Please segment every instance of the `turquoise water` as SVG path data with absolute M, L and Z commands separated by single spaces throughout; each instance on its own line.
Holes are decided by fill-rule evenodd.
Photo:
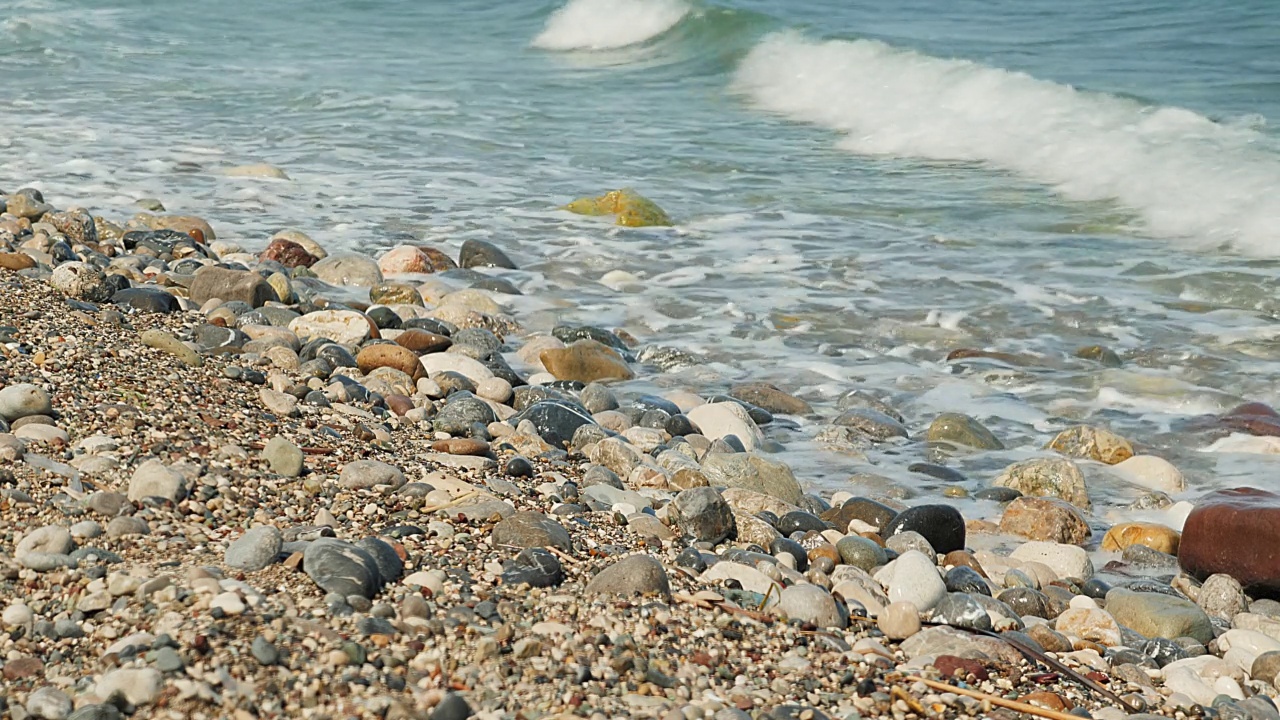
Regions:
M 0 187 L 35 184 L 54 202 L 125 216 L 140 197 L 160 197 L 171 211 L 209 216 L 220 236 L 254 248 L 282 226 L 303 229 L 326 245 L 369 252 L 420 239 L 450 248 L 473 236 L 501 243 L 523 266 L 513 277 L 533 300 L 515 301 L 512 309 L 531 328 L 578 320 L 625 327 L 642 340 L 700 353 L 706 365 L 651 381 L 661 386 L 720 384 L 743 378 L 771 379 L 812 399 L 829 420 L 835 396 L 852 386 L 887 396 L 920 429 L 939 410 L 969 411 L 996 427 L 1014 451 L 963 466 L 982 479 L 995 464 L 1025 456 L 1070 420 L 1091 419 L 1111 425 L 1185 467 L 1198 489 L 1271 470 L 1270 456 L 1206 454 L 1170 429 L 1181 417 L 1224 409 L 1240 398 L 1280 402 L 1276 280 L 1280 242 L 1280 4 L 1242 1 L 1228 12 L 1183 0 L 1129 3 L 1021 1 L 931 3 L 597 0 L 545 3 L 335 1 L 178 3 L 0 0 Z M 807 452 L 819 423 L 807 419 L 789 437 L 789 456 L 812 481 L 839 488 L 854 471 L 874 471 L 917 486 L 899 467 L 923 452 L 914 445 L 860 457 Z M 680 221 L 676 230 L 622 230 L 555 210 L 559 203 L 619 186 L 639 188 Z M 1037 357 L 1028 367 L 949 365 L 942 360 L 957 347 L 981 347 Z M 1070 356 L 1076 347 L 1098 343 L 1127 358 L 1126 369 L 1105 371 Z M 288 181 L 225 177 L 227 167 L 262 162 L 285 169 Z

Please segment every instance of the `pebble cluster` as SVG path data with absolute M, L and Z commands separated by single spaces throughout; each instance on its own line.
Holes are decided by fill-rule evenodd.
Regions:
M 991 698 L 1083 717 L 1114 718 L 1143 713 L 1171 717 L 1277 718 L 1280 653 L 1280 568 L 1256 548 L 1280 543 L 1280 496 L 1246 489 L 1212 493 L 1194 506 L 1169 499 L 1187 488 L 1178 469 L 1101 427 L 1077 426 L 1048 439 L 1046 455 L 1010 465 L 976 496 L 999 504 L 998 517 L 968 517 L 949 503 L 906 504 L 892 492 L 817 496 L 776 455 L 775 429 L 814 412 L 806 400 L 763 382 L 645 394 L 626 391 L 626 381 L 695 359 L 671 348 L 643 347 L 625 332 L 585 325 L 529 331 L 511 311 L 524 297 L 502 271 L 517 266 L 499 247 L 471 239 L 455 258 L 433 247 L 399 246 L 379 258 L 328 252 L 299 231 L 280 232 L 257 254 L 220 239 L 203 219 L 143 212 L 120 225 L 77 208 L 57 210 L 28 188 L 0 200 L 0 714 L 17 719 L 337 717 L 420 718 L 809 718 L 1014 716 Z M 1000 448 L 1001 441 L 972 416 L 942 414 L 922 432 L 938 461 L 912 464 L 912 471 L 944 482 L 955 478 L 947 454 Z M 1148 491 L 1142 502 L 1171 520 L 1100 525 L 1082 466 L 1106 465 Z M 894 407 L 855 389 L 829 427 L 865 443 L 893 442 L 913 434 Z M 1280 415 L 1253 404 L 1204 422 L 1266 438 L 1280 433 Z M 1119 558 L 1095 569 L 1099 550 Z

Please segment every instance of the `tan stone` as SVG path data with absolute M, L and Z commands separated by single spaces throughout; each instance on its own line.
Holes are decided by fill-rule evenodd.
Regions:
M 1130 522 L 1118 524 L 1110 528 L 1104 537 L 1101 546 L 1101 550 L 1119 552 L 1132 545 L 1140 544 L 1168 554 L 1177 554 L 1181 534 L 1171 528 L 1153 523 Z
M 400 371 L 411 377 L 415 381 L 424 375 L 424 369 L 417 355 L 408 349 L 396 344 L 381 343 L 367 346 L 361 349 L 356 358 L 357 365 L 361 372 L 367 374 L 378 368 L 385 367 L 390 367 Z
M 580 340 L 565 348 L 543 350 L 539 357 L 546 370 L 560 380 L 575 380 L 587 383 L 608 380 L 628 380 L 634 377 L 634 373 L 624 359 L 616 351 L 594 340 Z
M 32 268 L 36 266 L 36 262 L 31 256 L 24 253 L 8 253 L 0 252 L 0 268 L 8 270 L 15 271 Z
M 378 265 L 384 275 L 407 273 L 428 274 L 455 268 L 456 264 L 446 256 L 438 251 L 429 252 L 424 248 L 402 245 L 392 249 L 378 259 Z
M 1069 608 L 1056 619 L 1055 630 L 1060 633 L 1082 639 L 1096 642 L 1108 647 L 1121 644 L 1120 627 L 1115 619 L 1105 610 L 1094 608 Z
M 1114 465 L 1132 457 L 1134 453 L 1131 444 L 1124 438 L 1104 428 L 1085 425 L 1080 425 L 1063 430 L 1047 445 L 1047 449 L 1052 449 L 1067 456 L 1095 460 L 1110 465 Z
M 1016 499 L 1008 505 L 1000 522 L 1001 531 L 1035 540 L 1043 540 L 1057 543 L 1080 544 L 1092 533 L 1080 510 L 1059 498 L 1025 496 Z

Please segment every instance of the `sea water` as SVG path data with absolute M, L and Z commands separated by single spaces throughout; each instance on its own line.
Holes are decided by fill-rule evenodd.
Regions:
M 858 489 L 849 478 L 871 472 L 923 497 L 944 489 L 904 469 L 927 455 L 922 444 L 898 443 L 862 452 L 831 452 L 813 439 L 843 393 L 860 387 L 889 401 L 919 433 L 939 411 L 969 412 L 993 428 L 1011 450 L 950 461 L 981 487 L 1006 463 L 1032 456 L 1058 429 L 1079 421 L 1106 425 L 1183 468 L 1190 482 L 1186 498 L 1229 483 L 1267 485 L 1277 468 L 1273 455 L 1205 452 L 1215 438 L 1186 433 L 1182 421 L 1248 400 L 1279 403 L 1280 133 L 1280 5 L 1254 0 L 1223 7 L 1180 0 L 1058 3 L 1042 0 L 949 2 L 596 0 L 541 2 L 331 0 L 183 3 L 0 0 L 0 187 L 36 186 L 56 205 L 81 204 L 108 216 L 128 216 L 138 198 L 159 197 L 171 211 L 208 217 L 222 237 L 256 249 L 278 228 L 300 228 L 328 247 L 374 253 L 406 241 L 454 249 L 469 237 L 495 241 L 520 262 L 515 314 L 533 330 L 573 321 L 625 328 L 645 343 L 675 347 L 701 357 L 699 366 L 648 377 L 636 388 L 723 387 L 736 380 L 768 380 L 812 400 L 818 414 L 777 433 L 800 477 L 821 490 Z M 556 209 L 575 198 L 628 185 L 658 202 L 678 221 L 675 229 L 625 229 Z M 1072 357 L 1078 347 L 1096 344 L 1114 349 L 1126 362 L 1113 370 Z M 1018 354 L 1024 363 L 944 361 L 958 347 Z M 289 180 L 226 177 L 226 167 L 265 162 L 285 170 Z M 1137 492 L 1096 479 L 1101 508 L 1119 508 Z

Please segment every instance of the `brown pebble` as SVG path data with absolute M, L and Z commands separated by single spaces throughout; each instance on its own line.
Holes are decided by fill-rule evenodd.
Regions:
M 39 659 L 29 656 L 23 656 L 16 659 L 7 661 L 3 669 L 3 677 L 7 680 L 14 681 L 27 678 L 43 677 L 44 671 L 43 663 Z
M 384 399 L 388 409 L 398 416 L 404 416 L 415 407 L 411 398 L 405 395 L 399 394 L 388 394 Z
M 36 266 L 35 260 L 30 256 L 24 253 L 6 253 L 0 252 L 0 268 L 15 271 L 32 268 Z
M 489 443 L 475 438 L 452 438 L 444 440 L 436 441 L 432 446 L 432 451 L 456 455 L 487 455 L 490 450 Z
M 417 328 L 407 329 L 395 338 L 395 343 L 419 355 L 441 352 L 448 349 L 452 344 L 452 340 L 448 337 Z
M 980 562 L 970 553 L 964 550 L 956 550 L 945 554 L 942 565 L 947 566 L 963 566 L 968 567 L 974 570 L 982 577 L 988 577 Z

